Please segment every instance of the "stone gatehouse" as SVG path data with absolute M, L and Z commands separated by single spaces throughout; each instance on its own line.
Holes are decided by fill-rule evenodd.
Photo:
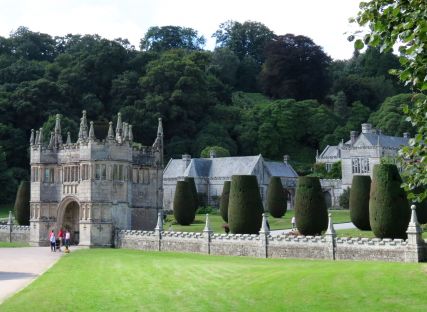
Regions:
M 48 234 L 52 229 L 56 232 L 59 228 L 70 229 L 72 241 L 78 245 L 95 246 L 108 246 L 112 244 L 113 233 L 115 229 L 155 229 L 157 212 L 162 208 L 163 144 L 163 131 L 161 119 L 159 119 L 157 135 L 153 146 L 142 146 L 134 143 L 132 125 L 123 122 L 119 112 L 115 132 L 110 121 L 107 137 L 100 139 L 95 137 L 93 121 L 88 128 L 86 113 L 83 110 L 77 142 L 72 143 L 69 132 L 65 143 L 62 136 L 60 115 L 56 116 L 55 129 L 51 132 L 49 142 L 45 142 L 42 128 L 37 132 L 32 131 L 30 141 L 31 187 L 30 210 L 30 243 L 37 246 L 48 244 Z

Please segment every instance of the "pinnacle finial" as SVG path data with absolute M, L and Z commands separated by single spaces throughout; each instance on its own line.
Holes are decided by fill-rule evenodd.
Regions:
M 129 124 L 128 127 L 128 138 L 130 142 L 133 142 L 133 138 L 134 140 L 133 136 L 132 125 Z
M 81 142 L 86 140 L 88 136 L 87 129 L 87 123 L 86 110 L 83 110 L 82 113 L 82 117 L 81 119 L 78 137 L 78 141 Z
M 264 212 L 262 215 L 262 221 L 261 228 L 259 232 L 261 234 L 263 234 L 268 235 L 270 231 L 269 229 L 267 216 Z
M 121 143 L 123 131 L 123 127 L 121 114 L 119 111 L 117 119 L 116 132 L 116 140 Z
M 39 130 L 36 130 L 35 140 L 35 144 L 37 145 L 41 143 L 40 142 Z
M 212 232 L 211 226 L 210 225 L 209 214 L 204 215 L 206 216 L 205 219 L 205 226 L 203 232 Z
M 30 144 L 31 146 L 35 144 L 35 138 L 34 129 L 31 129 L 30 142 Z
M 41 145 L 43 144 L 43 130 L 41 127 L 39 130 L 39 139 L 38 144 Z
M 163 231 L 163 215 L 161 211 L 159 211 L 158 214 L 157 223 L 155 229 L 155 231 L 159 232 Z
M 158 127 L 157 136 L 163 136 L 163 129 L 162 122 L 162 118 L 158 118 Z
M 54 146 L 54 133 L 55 132 L 51 131 L 51 134 L 49 143 L 48 148 L 53 148 Z
M 328 228 L 325 234 L 328 235 L 336 235 L 336 234 L 333 224 L 332 219 L 332 215 L 333 214 L 329 213 L 328 218 Z
M 95 141 L 96 139 L 94 131 L 94 125 L 93 121 L 90 122 L 89 137 L 89 141 Z
M 123 141 L 126 141 L 128 138 L 128 124 L 125 122 L 123 122 Z
M 113 126 L 113 122 L 110 121 L 109 124 L 108 134 L 107 137 L 107 141 L 113 141 L 114 139 L 114 133 Z
M 13 220 L 12 211 L 9 211 L 8 222 L 7 223 L 9 226 L 13 224 Z
M 73 142 L 71 142 L 70 132 L 68 130 L 67 135 L 67 139 L 66 144 L 69 145 Z

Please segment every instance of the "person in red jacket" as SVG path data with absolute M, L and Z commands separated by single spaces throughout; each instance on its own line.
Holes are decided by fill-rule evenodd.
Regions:
M 63 245 L 63 241 L 64 233 L 62 229 L 63 228 L 61 228 L 58 233 L 59 245 L 58 250 L 61 251 L 61 246 Z

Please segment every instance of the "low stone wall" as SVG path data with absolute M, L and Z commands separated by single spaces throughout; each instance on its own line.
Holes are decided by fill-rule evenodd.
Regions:
M 29 242 L 30 232 L 30 227 L 28 226 L 24 226 L 12 225 L 6 224 L 8 225 L 0 225 L 0 241 L 3 242 L 22 242 L 27 243 Z
M 274 236 L 261 234 L 257 235 L 238 235 L 212 234 L 211 232 L 197 233 L 157 231 L 127 231 L 123 230 L 116 233 L 116 247 L 148 250 L 201 253 L 215 255 L 247 256 L 267 258 L 296 258 L 342 260 L 374 260 L 400 262 L 419 262 L 427 260 L 427 243 L 423 240 L 417 245 L 410 244 L 408 240 L 396 239 L 341 238 L 337 238 L 332 235 L 318 236 L 298 236 L 284 235 Z

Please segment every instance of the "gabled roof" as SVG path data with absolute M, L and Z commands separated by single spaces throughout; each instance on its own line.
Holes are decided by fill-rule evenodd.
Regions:
M 340 151 L 339 146 L 332 146 L 328 145 L 323 151 L 318 158 L 323 158 L 336 157 L 340 157 Z
M 257 165 L 262 160 L 267 170 L 269 171 L 271 176 L 290 177 L 296 177 L 298 176 L 290 164 L 282 162 L 264 161 L 261 154 L 256 156 L 227 157 L 209 158 L 195 158 L 190 160 L 188 167 L 185 168 L 185 161 L 181 159 L 171 159 L 165 169 L 163 177 L 166 178 L 173 178 L 185 176 L 202 177 L 230 177 L 237 174 L 245 174 L 249 175 L 253 173 Z
M 354 146 L 376 146 L 378 145 L 382 147 L 389 148 L 393 148 L 397 149 L 404 145 L 408 145 L 409 138 L 390 136 L 372 132 L 368 133 L 361 133 L 354 144 Z
M 265 160 L 265 165 L 271 176 L 282 177 L 298 177 L 298 175 L 294 169 L 293 170 L 292 166 L 287 163 L 282 162 L 266 161 Z

